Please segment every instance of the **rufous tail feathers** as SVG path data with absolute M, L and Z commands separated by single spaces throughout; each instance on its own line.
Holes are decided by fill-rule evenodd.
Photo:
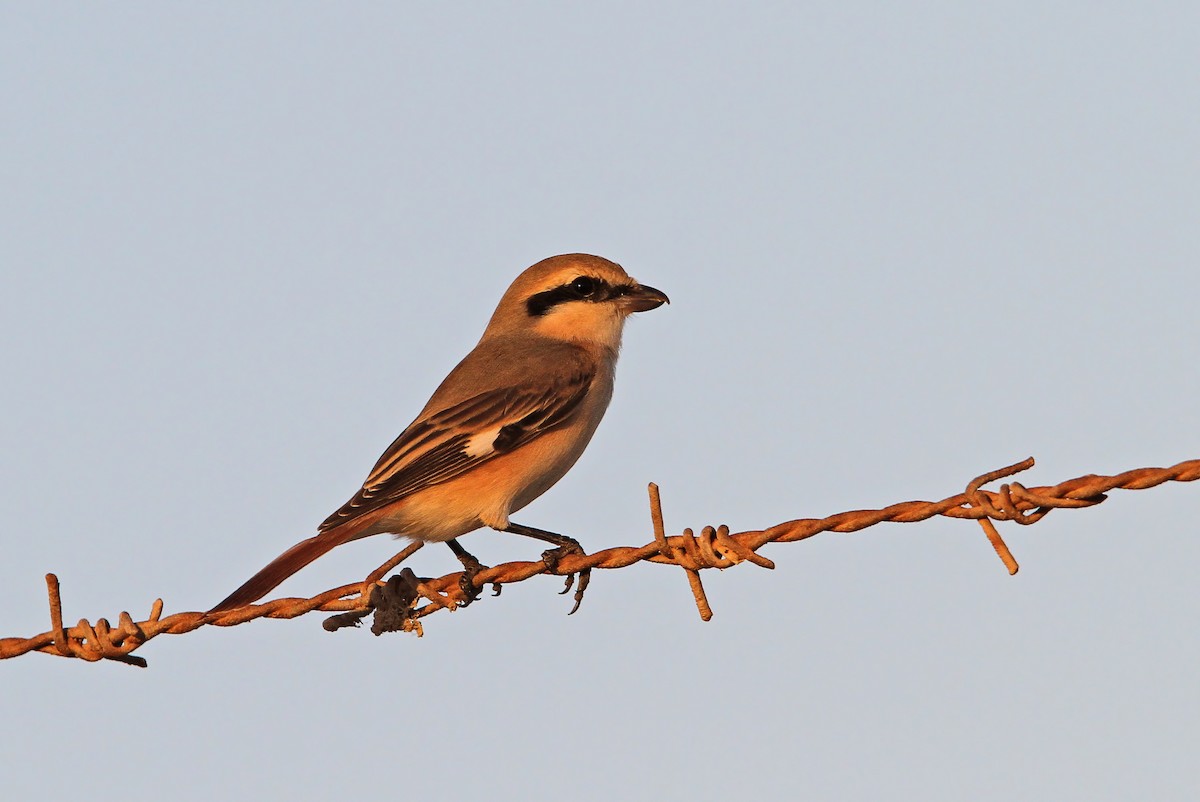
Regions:
M 291 547 L 258 572 L 208 612 L 218 612 L 248 605 L 260 599 L 289 577 L 332 549 L 353 538 L 353 532 L 341 532 L 336 528 L 302 541 Z

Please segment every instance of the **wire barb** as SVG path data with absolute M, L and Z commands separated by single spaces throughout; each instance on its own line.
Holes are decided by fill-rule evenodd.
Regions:
M 717 568 L 722 570 L 744 561 L 749 561 L 761 567 L 771 569 L 775 567 L 772 561 L 759 555 L 730 536 L 728 525 L 722 525 L 716 528 L 709 526 L 704 527 L 698 539 L 691 528 L 685 528 L 682 535 L 668 539 L 665 533 L 660 491 L 657 484 L 651 482 L 648 486 L 651 518 L 658 558 L 652 561 L 678 564 L 685 572 L 700 616 L 703 621 L 711 620 L 713 613 L 708 601 L 699 572 L 701 568 Z
M 1168 482 L 1200 481 L 1200 458 L 1182 462 L 1168 468 L 1141 468 L 1110 476 L 1089 474 L 1051 486 L 1027 488 L 1016 482 L 1001 485 L 998 491 L 985 491 L 982 486 L 1033 467 L 1033 458 L 974 478 L 964 492 L 937 502 L 919 501 L 900 502 L 881 509 L 843 512 L 820 519 L 796 519 L 765 529 L 730 534 L 728 527 L 704 527 L 698 537 L 689 527 L 679 535 L 666 535 L 657 484 L 648 486 L 654 541 L 640 547 L 621 546 L 587 554 L 563 553 L 556 566 L 558 573 L 579 573 L 593 568 L 618 569 L 642 561 L 676 565 L 684 569 L 702 620 L 711 620 L 712 611 L 698 573 L 705 568 L 723 569 L 745 562 L 772 569 L 775 564 L 756 552 L 765 544 L 801 541 L 822 532 L 854 532 L 882 522 L 911 523 L 939 516 L 979 521 L 1011 574 L 1018 567 L 993 522 L 1009 520 L 1026 526 L 1041 520 L 1050 510 L 1089 507 L 1103 502 L 1111 489 L 1144 490 Z M 453 610 L 463 602 L 462 571 L 431 579 L 419 579 L 408 567 L 381 583 L 382 577 L 421 547 L 415 542 L 361 580 L 308 598 L 283 598 L 216 613 L 182 612 L 163 617 L 163 599 L 156 599 L 147 620 L 135 623 L 127 612 L 120 612 L 115 629 L 102 617 L 93 625 L 85 618 L 71 628 L 64 627 L 60 583 L 54 574 L 46 574 L 51 629 L 37 636 L 0 638 L 0 660 L 36 651 L 93 662 L 109 660 L 145 668 L 146 660 L 130 653 L 160 634 L 182 634 L 206 626 L 232 626 L 261 618 L 291 619 L 318 610 L 339 614 L 325 619 L 325 628 L 333 630 L 356 625 L 366 614 L 375 613 L 372 632 L 401 631 L 423 634 L 421 619 L 441 609 Z M 487 568 L 475 574 L 475 584 L 500 587 L 548 572 L 545 563 L 516 561 Z
M 977 519 L 994 550 L 1006 567 L 1010 575 L 1015 575 L 1020 567 L 993 522 L 993 518 L 1001 520 L 1016 520 L 1020 523 L 1031 524 L 1045 515 L 1048 509 L 1040 510 L 1032 516 L 1024 516 L 1015 506 L 1009 492 L 1009 484 L 1002 485 L 1000 489 L 1001 509 L 997 509 L 980 489 L 985 484 L 1014 475 L 1030 468 L 1035 464 L 1034 458 L 1030 457 L 1022 462 L 980 475 L 968 483 L 965 494 L 971 505 L 983 509 L 989 516 Z

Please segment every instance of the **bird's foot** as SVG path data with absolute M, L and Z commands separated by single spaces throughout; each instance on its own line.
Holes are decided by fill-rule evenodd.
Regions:
M 570 542 L 553 549 L 543 552 L 542 559 L 549 572 L 558 574 L 558 564 L 562 557 L 569 554 L 583 556 L 587 554 L 578 542 L 570 538 Z M 579 572 L 579 580 L 574 596 L 574 604 L 568 615 L 574 614 L 579 608 L 590 579 L 591 568 L 585 568 Z M 575 583 L 575 574 L 567 574 L 564 589 L 560 594 L 567 594 Z
M 489 566 L 482 565 L 474 556 L 468 554 L 464 557 L 460 557 L 464 569 L 459 581 L 459 587 L 463 595 L 461 606 L 465 607 L 469 605 L 480 597 L 482 588 L 475 584 L 475 577 Z

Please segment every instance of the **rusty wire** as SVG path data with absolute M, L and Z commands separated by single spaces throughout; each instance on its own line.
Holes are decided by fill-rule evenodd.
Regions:
M 1111 476 L 1086 475 L 1051 486 L 1027 488 L 1017 482 L 1002 484 L 997 491 L 982 490 L 982 486 L 1030 468 L 1033 458 L 974 478 L 963 492 L 938 502 L 914 501 L 897 503 L 881 509 L 847 511 L 820 519 L 797 519 L 765 529 L 731 534 L 726 526 L 703 528 L 698 536 L 689 527 L 679 535 L 666 536 L 657 486 L 650 485 L 651 515 L 655 539 L 642 547 L 615 547 L 585 555 L 564 554 L 553 572 L 566 577 L 587 568 L 615 569 L 643 561 L 681 566 L 685 571 L 702 620 L 712 616 L 698 572 L 706 568 L 727 568 L 744 561 L 772 569 L 773 563 L 756 552 L 766 543 L 799 541 L 825 531 L 852 532 L 883 522 L 911 523 L 937 516 L 977 520 L 1011 575 L 1019 568 L 992 521 L 1014 521 L 1025 526 L 1039 521 L 1053 509 L 1087 507 L 1105 501 L 1107 491 L 1147 489 L 1169 481 L 1186 482 L 1200 480 L 1200 459 L 1184 461 L 1168 468 L 1140 468 Z M 52 573 L 46 576 L 52 629 L 32 638 L 0 638 L 0 660 L 36 651 L 91 661 L 110 660 L 146 667 L 146 660 L 130 653 L 159 634 L 182 634 L 206 625 L 231 626 L 262 618 L 294 618 L 316 610 L 339 613 L 326 619 L 326 630 L 355 625 L 368 614 L 374 614 L 373 633 L 391 631 L 423 632 L 420 619 L 441 609 L 453 610 L 468 603 L 460 583 L 462 571 L 423 581 L 407 568 L 382 583 L 382 577 L 422 546 L 415 542 L 361 580 L 308 598 L 284 598 L 217 613 L 181 612 L 162 618 L 163 600 L 155 600 L 147 620 L 135 623 L 127 612 L 120 612 L 116 628 L 102 617 L 93 625 L 85 618 L 69 629 L 64 625 L 58 579 Z M 473 578 L 479 588 L 491 583 L 498 596 L 500 587 L 551 571 L 545 563 L 516 561 L 486 568 Z

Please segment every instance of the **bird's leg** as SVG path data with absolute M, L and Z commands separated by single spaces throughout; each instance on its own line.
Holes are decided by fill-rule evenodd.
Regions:
M 447 544 L 463 566 L 464 571 L 459 583 L 461 589 L 464 595 L 463 607 L 467 606 L 478 598 L 481 590 L 474 584 L 474 579 L 477 574 L 486 568 L 455 539 L 449 539 Z
M 503 531 L 526 536 L 554 544 L 558 547 L 542 553 L 543 561 L 551 572 L 556 572 L 559 561 L 564 554 L 576 554 L 581 556 L 586 554 L 579 542 L 571 537 L 510 522 Z M 590 568 L 586 568 L 579 572 L 579 581 L 574 597 L 574 606 L 568 614 L 573 614 L 578 610 L 590 578 Z M 574 579 L 574 574 L 567 576 L 565 587 L 562 593 L 570 592 Z

